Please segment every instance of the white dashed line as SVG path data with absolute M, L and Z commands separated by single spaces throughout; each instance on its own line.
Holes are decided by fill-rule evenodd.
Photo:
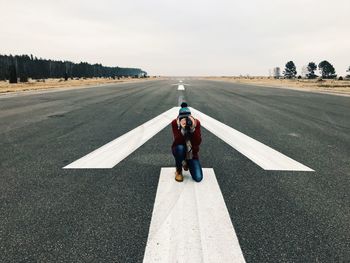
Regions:
M 185 89 L 184 85 L 180 84 L 179 86 L 178 84 L 178 90 L 184 91 Z

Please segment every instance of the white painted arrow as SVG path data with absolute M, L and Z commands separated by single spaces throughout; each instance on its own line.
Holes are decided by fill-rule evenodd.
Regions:
M 294 160 L 283 154 L 260 142 L 234 129 L 223 123 L 218 121 L 211 117 L 195 109 L 191 108 L 192 114 L 197 117 L 205 128 L 228 144 L 251 160 L 265 170 L 273 170 L 296 171 L 315 171 L 310 168 Z
M 199 183 L 194 182 L 190 177 L 189 173 L 184 173 L 184 182 L 179 183 L 174 180 L 174 176 L 175 168 L 162 168 L 161 170 L 146 248 L 143 261 L 145 263 L 160 262 L 191 262 L 195 263 L 199 262 L 212 263 L 245 262 L 239 243 L 213 169 L 203 168 L 203 180 Z
M 178 114 L 179 107 L 175 107 L 160 115 L 94 151 L 63 168 L 68 169 L 103 168 L 112 168 L 159 132 L 168 125 Z M 264 144 L 224 124 L 197 110 L 192 108 L 192 114 L 201 121 L 203 127 L 208 130 L 261 167 L 266 170 L 304 171 L 313 171 L 312 169 L 294 160 Z
M 179 86 L 178 84 L 178 90 L 183 90 L 181 91 L 185 90 L 185 89 L 184 85 L 180 84 Z
M 164 128 L 170 124 L 174 117 L 178 115 L 179 107 L 174 107 L 160 115 L 112 141 L 83 157 L 64 167 L 66 169 L 108 168 L 112 168 L 121 161 L 141 146 Z

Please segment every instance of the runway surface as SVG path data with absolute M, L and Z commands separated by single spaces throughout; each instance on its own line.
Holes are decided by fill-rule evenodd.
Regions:
M 210 244 L 200 225 L 206 224 L 215 231 L 222 231 L 221 219 L 206 221 L 212 218 L 211 207 L 202 202 L 211 202 L 221 207 L 223 224 L 231 233 L 223 244 L 239 245 L 232 256 L 240 257 L 240 251 L 247 262 L 349 262 L 350 255 L 350 98 L 330 95 L 195 79 L 173 79 L 134 83 L 124 83 L 91 88 L 22 94 L 14 96 L 0 95 L 0 262 L 143 262 L 151 262 L 144 256 L 150 235 L 158 225 L 151 225 L 154 214 L 165 209 L 156 210 L 157 191 L 162 169 L 170 178 L 163 184 L 178 188 L 166 167 L 174 167 L 174 162 L 170 148 L 172 141 L 171 127 L 153 131 L 142 125 L 178 105 L 180 101 L 186 100 L 200 118 L 203 113 L 218 122 L 212 122 L 204 117 L 200 161 L 208 174 L 214 174 L 219 187 L 214 187 L 215 181 L 195 195 L 191 192 L 196 186 L 189 177 L 184 185 L 184 194 L 189 200 L 184 209 L 198 208 L 198 213 L 190 216 L 196 219 L 194 226 L 194 237 L 176 251 L 195 249 L 200 254 L 199 261 L 207 259 L 204 244 Z M 136 134 L 149 131 L 152 136 L 143 138 L 141 145 L 134 145 L 134 136 L 127 137 L 126 143 L 133 144 L 122 159 L 108 168 L 62 169 L 134 129 L 138 129 Z M 246 150 L 245 135 L 314 171 L 269 169 L 257 162 L 255 146 Z M 191 226 L 180 209 L 175 214 L 184 216 L 168 224 L 177 228 Z M 219 135 L 224 125 L 244 135 L 236 137 L 229 135 L 226 141 Z M 168 243 L 169 252 L 176 250 L 172 245 L 188 235 L 180 235 L 180 239 Z M 121 154 L 119 145 L 109 152 L 111 156 Z M 162 229 L 162 238 L 167 236 L 171 227 Z M 191 258 L 181 257 L 182 262 L 192 262 Z M 173 259 L 180 255 L 172 252 Z M 222 123 L 215 128 L 212 123 Z M 169 198 L 177 199 L 169 192 Z

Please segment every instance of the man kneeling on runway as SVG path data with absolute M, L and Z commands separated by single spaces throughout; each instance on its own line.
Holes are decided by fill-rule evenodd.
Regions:
M 201 128 L 200 121 L 192 117 L 190 110 L 187 106 L 187 103 L 183 102 L 179 111 L 178 117 L 172 121 L 172 128 L 174 140 L 172 146 L 172 152 L 175 158 L 176 165 L 175 180 L 179 182 L 183 182 L 182 167 L 186 172 L 189 168 L 192 179 L 199 183 L 202 180 L 203 176 L 202 168 L 198 158 L 199 146 L 201 142 Z

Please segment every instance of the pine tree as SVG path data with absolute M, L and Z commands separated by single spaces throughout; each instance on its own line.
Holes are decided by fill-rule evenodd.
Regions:
M 123 76 L 147 75 L 147 73 L 138 68 L 131 68 L 109 67 L 104 66 L 101 64 L 90 64 L 86 62 L 82 62 L 78 64 L 67 61 L 57 61 L 44 59 L 26 55 L 14 56 L 0 55 L 0 80 L 10 79 L 9 78 L 11 74 L 11 83 L 17 83 L 17 77 L 19 77 L 21 81 L 27 81 L 28 78 L 36 79 L 55 78 L 62 78 L 62 75 L 65 79 L 72 78 L 76 78 L 109 77 L 114 76 L 118 77 Z
M 329 61 L 323 60 L 325 61 L 320 62 L 318 66 L 323 78 L 329 79 L 336 78 L 337 75 L 334 73 L 336 73 L 334 68 L 333 65 L 328 62 Z
M 318 76 L 314 73 L 317 68 L 317 66 L 314 62 L 310 62 L 307 67 L 308 74 L 307 72 L 306 77 L 309 79 L 313 79 L 317 77 Z
M 10 65 L 9 70 L 9 83 L 14 84 L 12 83 L 16 83 L 18 82 L 17 77 L 17 73 L 15 65 Z
M 285 66 L 285 71 L 283 73 L 285 77 L 291 79 L 291 78 L 295 78 L 295 77 L 297 74 L 296 67 L 293 61 L 289 61 Z

